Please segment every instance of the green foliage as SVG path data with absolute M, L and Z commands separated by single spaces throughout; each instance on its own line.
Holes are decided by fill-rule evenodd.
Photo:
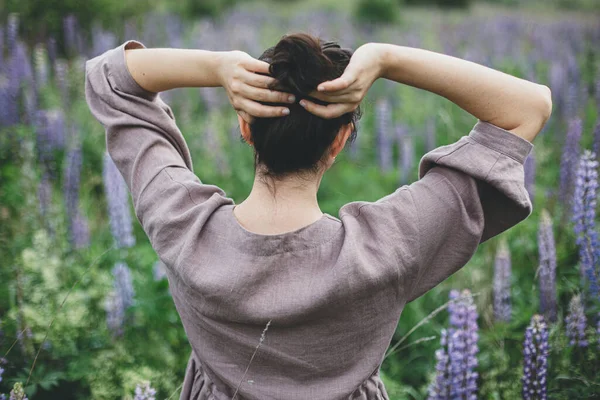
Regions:
M 400 4 L 398 0 L 359 0 L 355 7 L 354 13 L 356 18 L 361 21 L 375 23 L 381 22 L 388 23 L 394 22 L 398 19 L 399 15 Z
M 404 0 L 407 5 L 422 6 L 431 6 L 433 5 L 444 8 L 467 8 L 471 6 L 474 2 L 474 0 Z

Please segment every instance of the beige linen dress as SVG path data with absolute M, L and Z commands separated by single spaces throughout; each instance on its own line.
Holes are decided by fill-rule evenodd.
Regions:
M 426 293 L 466 264 L 481 243 L 517 224 L 531 214 L 532 206 L 524 186 L 524 162 L 533 144 L 488 122 L 478 121 L 470 132 L 455 143 L 435 149 L 420 159 L 418 180 L 374 202 L 356 201 L 340 207 L 339 218 L 326 213 L 316 222 L 292 232 L 274 235 L 262 235 L 249 232 L 239 224 L 232 213 L 234 202 L 221 188 L 203 182 L 194 174 L 189 150 L 169 106 L 156 94 L 142 89 L 129 74 L 124 57 L 124 48 L 143 47 L 140 42 L 130 41 L 86 62 L 86 98 L 93 115 L 105 126 L 107 149 L 126 182 L 132 196 L 135 213 L 156 252 L 166 266 L 171 292 L 192 349 L 180 399 L 230 399 L 238 386 L 237 399 L 331 400 L 336 399 L 389 399 L 378 372 L 405 304 Z M 249 362 L 269 321 L 268 330 L 242 381 Z

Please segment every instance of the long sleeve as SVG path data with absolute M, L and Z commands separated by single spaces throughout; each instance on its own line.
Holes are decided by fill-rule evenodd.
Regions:
M 177 125 L 171 108 L 161 100 L 159 95 L 145 90 L 136 83 L 127 68 L 124 50 L 131 48 L 144 48 L 142 43 L 135 41 L 128 41 L 120 46 L 86 62 L 85 92 L 87 102 L 92 113 L 105 127 L 107 151 L 125 180 L 132 196 L 135 213 L 158 255 L 169 266 L 175 262 L 185 242 L 184 236 L 194 229 L 201 230 L 203 219 L 210 215 L 209 204 L 211 198 L 224 198 L 225 194 L 221 189 L 213 185 L 203 184 L 193 172 L 192 161 L 187 144 Z
M 387 264 L 397 269 L 402 296 L 408 302 L 416 299 L 460 269 L 471 259 L 479 244 L 503 232 L 528 217 L 533 209 L 524 185 L 524 161 L 533 147 L 531 143 L 501 128 L 486 122 L 478 121 L 469 134 L 455 143 L 435 149 L 424 156 L 419 165 L 419 180 L 408 186 L 404 186 L 375 202 L 357 202 L 355 217 L 365 232 L 364 239 L 366 247 L 380 249 Z

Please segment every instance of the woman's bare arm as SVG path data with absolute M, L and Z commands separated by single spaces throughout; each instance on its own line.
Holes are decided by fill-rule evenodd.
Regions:
M 479 64 L 451 56 L 422 49 L 381 43 L 367 43 L 355 51 L 347 68 L 340 78 L 320 84 L 318 90 L 312 93 L 313 96 L 333 104 L 322 106 L 305 100 L 301 102 L 310 111 L 325 118 L 332 118 L 353 110 L 358 106 L 375 80 L 381 77 L 433 92 L 450 100 L 482 121 L 488 122 L 513 133 L 531 142 L 542 128 L 549 117 L 552 109 L 551 93 L 548 87 L 515 77 Z
M 384 44 L 379 44 L 382 54 L 382 77 L 435 93 L 448 99 L 479 119 L 493 124 L 518 135 L 531 142 L 542 128 L 551 114 L 552 104 L 550 89 L 546 86 L 534 83 L 470 61 L 422 49 Z

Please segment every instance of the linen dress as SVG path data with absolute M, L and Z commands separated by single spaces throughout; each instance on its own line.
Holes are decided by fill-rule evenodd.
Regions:
M 325 213 L 318 221 L 292 232 L 273 235 L 255 234 L 243 228 L 233 214 L 234 202 L 220 187 L 203 182 L 194 174 L 189 149 L 169 106 L 156 94 L 140 88 L 128 71 L 123 50 L 144 47 L 139 41 L 129 41 L 86 62 L 86 98 L 93 115 L 106 127 L 106 147 L 130 190 L 135 212 L 155 251 L 166 266 L 171 293 L 192 349 L 185 375 L 181 399 L 231 399 L 237 387 L 236 399 L 330 400 L 335 399 L 389 399 L 378 372 L 405 305 L 430 290 L 465 265 L 482 242 L 510 228 L 530 215 L 532 206 L 524 186 L 524 161 L 533 147 L 531 143 L 491 123 L 477 121 L 471 131 L 455 143 L 438 148 L 426 154 L 419 163 L 419 179 L 374 202 L 358 201 L 348 203 L 339 209 L 339 218 Z

